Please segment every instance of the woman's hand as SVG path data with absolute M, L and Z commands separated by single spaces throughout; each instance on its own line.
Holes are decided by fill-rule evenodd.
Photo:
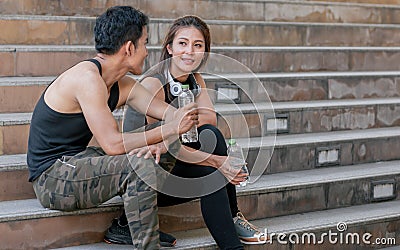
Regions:
M 235 185 L 237 185 L 241 182 L 245 181 L 248 177 L 248 173 L 243 173 L 241 170 L 241 166 L 242 168 L 243 164 L 235 166 L 230 165 L 230 162 L 235 162 L 228 159 L 231 157 L 224 156 L 220 156 L 220 160 L 219 158 L 220 164 L 218 170 L 227 178 L 229 182 Z M 246 164 L 248 163 L 243 163 Z
M 131 151 L 127 154 L 132 155 L 136 154 L 137 157 L 142 157 L 140 156 L 144 155 L 144 159 L 147 159 L 153 156 L 154 154 L 155 158 L 155 162 L 158 163 L 159 163 L 161 155 L 167 152 L 167 148 L 164 141 L 159 143 L 131 150 Z

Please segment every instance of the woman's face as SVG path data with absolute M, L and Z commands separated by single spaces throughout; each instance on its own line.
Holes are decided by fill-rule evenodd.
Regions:
M 173 40 L 172 45 L 167 45 L 168 52 L 172 57 L 170 69 L 171 73 L 176 77 L 179 77 L 180 74 L 186 74 L 191 72 L 197 68 L 201 63 L 204 56 L 205 48 L 205 43 L 204 38 L 201 32 L 197 29 L 193 27 L 184 27 L 177 31 Z

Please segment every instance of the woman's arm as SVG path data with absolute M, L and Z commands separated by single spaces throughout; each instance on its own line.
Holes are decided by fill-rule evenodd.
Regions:
M 141 83 L 153 96 L 153 98 L 154 98 L 163 102 L 165 102 L 165 95 L 163 90 L 163 86 L 161 82 L 158 78 L 150 77 L 146 77 L 148 78 L 143 79 Z M 159 120 L 153 117 L 148 115 L 146 118 L 148 123 L 151 124 L 155 122 L 159 121 Z
M 214 106 L 209 96 L 205 82 L 203 78 L 200 73 L 195 73 L 194 76 L 197 82 L 201 88 L 201 92 L 199 96 L 197 96 L 195 101 L 198 105 L 199 113 L 199 126 L 206 124 L 210 124 L 214 126 L 218 125 L 217 124 L 217 120 L 215 111 Z
M 210 124 L 216 127 L 217 121 L 215 110 L 212 103 L 207 90 L 205 82 L 201 75 L 199 73 L 195 73 L 194 76 L 201 89 L 200 95 L 196 97 L 196 102 L 198 106 L 199 116 L 199 126 L 206 124 Z M 165 101 L 165 96 L 162 83 L 159 79 L 152 77 L 147 77 L 142 81 L 142 85 L 157 99 L 162 100 L 160 101 Z M 147 116 L 147 120 L 149 124 L 159 121 L 151 116 Z

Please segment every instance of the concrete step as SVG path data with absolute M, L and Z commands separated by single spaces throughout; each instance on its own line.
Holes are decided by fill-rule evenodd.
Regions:
M 306 1 L 313 2 L 322 2 L 335 3 L 340 2 L 353 3 L 361 3 L 379 5 L 400 5 L 400 0 L 301 0 L 299 1 L 308 2 Z
M 27 151 L 27 145 L 29 132 L 29 128 L 32 115 L 32 113 L 5 113 L 0 115 L 0 155 L 6 155 L 26 153 Z
M 285 173 L 285 172 L 314 169 L 319 169 L 323 167 L 344 166 L 356 164 L 371 163 L 379 161 L 399 160 L 397 152 L 399 146 L 400 134 L 399 127 L 389 128 L 371 129 L 351 131 L 340 131 L 320 133 L 315 133 L 291 135 L 280 135 L 276 137 L 252 138 L 248 141 L 243 138 L 237 140 L 245 149 L 252 176 L 260 176 L 264 174 Z M 8 181 L 16 179 L 15 185 L 22 188 L 9 194 L 5 191 L 3 200 L 16 199 L 14 193 L 23 193 L 19 199 L 33 196 L 32 190 L 26 181 L 27 177 L 26 157 L 23 153 L 18 155 L 2 155 L 0 158 L 3 163 L 0 167 L 2 171 L 2 176 L 3 184 L 9 183 Z M 3 186 L 0 190 L 6 190 L 8 186 Z M 18 175 L 11 172 L 18 172 Z M 22 176 L 20 179 L 15 176 Z
M 267 173 L 285 172 L 295 170 L 312 169 L 320 166 L 331 165 L 343 165 L 365 163 L 380 160 L 394 160 L 399 158 L 396 152 L 400 144 L 400 127 L 385 127 L 383 128 L 377 128 L 324 132 L 320 132 L 296 134 L 281 134 L 277 136 L 273 133 L 262 137 L 242 138 L 238 138 L 243 146 L 249 150 L 248 155 L 249 166 L 252 168 L 254 163 L 257 169 L 265 170 L 265 163 L 272 155 L 272 159 L 268 166 Z M 31 113 L 24 114 L 3 114 L 4 120 L 2 127 L 1 155 L 21 154 L 26 152 L 28 134 Z M 240 131 L 240 129 L 235 129 L 241 124 L 232 124 L 232 131 Z M 390 114 L 388 118 L 383 117 L 383 121 L 390 121 Z M 6 121 L 7 116 L 15 116 L 9 119 L 13 122 Z M 383 106 L 381 114 L 385 114 L 385 109 Z M 339 125 L 346 124 L 345 120 Z M 14 119 L 16 115 L 19 119 Z M 282 124 L 279 120 L 277 124 Z
M 400 125 L 400 98 L 386 98 L 374 99 L 369 99 L 339 100 L 284 102 L 272 103 L 267 102 L 257 103 L 229 104 L 218 104 L 215 106 L 217 114 L 217 121 L 218 127 L 222 132 L 226 138 L 236 137 L 237 138 L 242 138 L 268 136 L 276 134 L 298 134 L 376 128 L 394 127 Z M 13 154 L 25 153 L 27 149 L 27 144 L 30 122 L 32 113 L 0 113 L 0 131 L 2 135 L 0 138 L 0 154 L 8 155 Z M 123 114 L 116 115 L 116 119 L 120 120 L 123 119 Z
M 399 71 L 365 71 L 361 72 L 313 72 L 291 73 L 246 73 L 213 75 L 203 74 L 208 88 L 211 99 L 218 104 L 216 89 L 233 83 L 241 88 L 239 95 L 241 103 L 262 102 L 269 100 L 274 102 L 287 101 L 305 101 L 322 100 L 396 97 L 400 97 L 400 83 L 398 79 L 400 75 Z M 43 91 L 47 86 L 56 76 L 50 77 L 0 77 L 0 99 L 4 101 L 0 107 L 0 113 L 9 113 L 32 112 L 35 104 Z M 132 76 L 138 79 L 139 76 Z
M 390 128 L 383 128 L 348 131 L 340 131 L 287 135 L 271 136 L 252 138 L 238 138 L 237 141 L 246 150 L 249 169 L 256 174 L 287 172 L 301 170 L 313 169 L 328 166 L 341 166 L 399 159 L 398 154 L 400 135 L 400 127 L 394 127 Z M 270 159 L 268 166 L 264 164 Z
M 206 19 L 227 19 L 255 21 L 285 21 L 308 22 L 371 23 L 399 23 L 399 10 L 398 6 L 377 4 L 373 5 L 348 4 L 330 2 L 284 1 L 254 1 L 250 0 L 246 1 L 219 0 L 215 1 L 199 0 L 172 1 L 152 0 L 143 0 L 141 1 L 130 1 L 129 4 L 141 10 L 151 17 L 166 18 L 175 18 L 189 14 L 194 14 Z M 63 3 L 51 1 L 49 2 L 35 2 L 32 0 L 26 0 L 22 1 L 4 1 L 0 2 L 0 14 L 37 15 L 70 16 L 97 16 L 113 5 L 123 5 L 127 2 L 122 0 L 110 2 L 86 1 L 84 5 L 71 1 Z M 172 10 L 170 11 L 162 11 L 159 7 L 161 3 L 165 10 Z
M 274 102 L 289 101 L 302 101 L 325 100 L 348 99 L 396 97 L 400 96 L 398 78 L 400 75 L 399 71 L 372 71 L 346 71 L 328 72 L 324 71 L 316 72 L 255 73 L 219 74 L 219 76 L 203 74 L 208 89 L 213 90 L 233 83 L 240 87 L 239 97 L 241 103 L 262 102 L 269 100 Z M 216 91 L 209 94 L 214 102 L 218 102 Z
M 338 100 L 295 102 L 254 103 L 234 104 L 219 104 L 215 106 L 218 116 L 217 124 L 219 129 L 222 131 L 226 138 L 237 137 L 259 137 L 274 133 L 283 134 L 292 134 L 352 130 L 372 128 L 392 127 L 400 125 L 400 98 L 386 98 L 384 99 L 368 99 Z
M 256 21 L 230 20 L 206 20 L 210 28 L 212 39 L 214 45 L 259 46 L 400 46 L 400 24 L 354 24 L 332 23 L 286 22 Z M 93 29 L 96 17 L 25 15 L 0 15 L 0 22 L 3 27 L 0 31 L 0 44 L 26 44 L 36 45 L 40 44 L 59 45 L 93 45 Z M 173 19 L 157 18 L 152 18 L 149 25 L 149 45 L 160 45 Z
M 398 250 L 400 248 L 397 244 L 397 246 L 388 247 L 382 248 L 380 249 L 385 250 Z M 389 245 L 393 245 L 391 244 L 386 244 Z
M 0 99 L 2 100 L 2 104 L 0 108 L 0 113 L 31 112 L 33 111 L 35 105 L 43 92 L 48 85 L 55 77 L 0 77 Z
M 89 209 L 72 212 L 64 212 L 53 210 L 44 209 L 35 198 L 26 200 L 0 202 L 1 211 L 0 214 L 0 231 L 5 232 L 1 239 L 8 239 L 2 243 L 2 249 L 47 249 L 57 247 L 92 243 L 102 241 L 106 229 L 110 226 L 112 219 L 116 217 L 120 214 L 121 210 L 120 206 L 113 205 L 109 205 L 98 208 Z
M 0 156 L 0 201 L 6 201 L 26 199 L 34 198 L 36 197 L 33 190 L 32 184 L 28 182 L 28 171 L 25 154 L 14 155 Z
M 400 67 L 397 63 L 400 59 L 400 47 L 277 47 L 259 46 L 255 47 L 241 46 L 214 46 L 212 50 L 212 55 L 205 69 L 204 73 L 245 73 L 254 72 L 259 73 L 272 72 L 304 72 L 327 71 L 398 71 Z M 56 76 L 78 62 L 95 56 L 95 49 L 91 46 L 60 46 L 40 45 L 34 46 L 0 45 L 0 56 L 4 58 L 2 67 L 0 69 L 0 76 Z M 149 46 L 149 55 L 144 67 L 145 70 L 159 62 L 160 52 L 160 46 Z
M 268 171 L 272 173 L 315 168 L 315 167 L 327 165 L 342 165 L 364 163 L 379 160 L 390 160 L 399 159 L 395 149 L 398 148 L 400 137 L 400 131 L 399 127 L 365 129 L 312 133 L 280 135 L 276 137 L 274 134 L 262 137 L 254 137 L 250 139 L 241 138 L 241 143 L 244 147 L 249 149 L 248 161 L 250 164 L 255 163 L 258 168 L 265 169 L 262 163 L 256 162 L 258 155 L 269 158 L 274 150 L 274 153 Z M 25 153 L 26 149 L 29 127 L 30 113 L 23 114 L 2 114 L 3 122 L 2 129 L 3 133 L 1 154 L 6 155 Z M 323 155 L 328 155 L 333 159 L 325 159 Z M 316 159 L 322 156 L 321 163 Z M 16 115 L 19 119 L 14 119 Z
M 398 167 L 399 161 L 354 166 L 331 168 L 270 175 L 261 177 L 258 181 L 243 188 L 238 188 L 238 200 L 241 211 L 250 219 L 262 219 L 321 210 L 341 208 L 353 205 L 369 204 L 374 202 L 374 192 L 384 184 L 395 186 L 399 184 L 400 171 Z M 81 217 L 90 217 L 102 225 L 95 225 L 90 228 L 91 232 L 96 232 L 100 233 L 106 229 L 101 227 L 110 222 L 110 216 L 103 217 L 106 212 L 113 215 L 120 210 L 121 200 L 116 198 L 111 202 L 111 206 L 104 206 L 100 208 L 70 212 L 63 212 L 41 208 L 38 202 L 34 199 L 15 201 L 6 201 L 0 202 L 0 228 L 12 245 L 6 249 L 41 247 L 48 248 L 65 246 L 79 242 L 83 244 L 88 241 L 98 241 L 99 235 L 93 236 L 84 231 L 88 227 L 78 228 L 74 221 Z M 171 232 L 194 229 L 204 227 L 199 207 L 199 201 L 197 200 L 185 204 L 159 209 L 161 227 L 164 231 Z M 64 229 L 62 234 L 55 235 L 47 231 L 44 225 L 51 222 Z M 34 225 L 44 226 L 35 230 L 29 229 L 28 225 Z M 34 241 L 24 241 L 27 231 Z M 399 190 L 394 189 L 395 195 L 392 199 L 398 199 Z M 75 233 L 81 229 L 82 236 L 78 237 Z M 18 230 L 11 230 L 18 224 Z M 43 235 L 37 238 L 35 234 Z
M 398 15 L 399 6 L 393 5 L 383 5 L 383 1 L 379 1 L 375 4 L 362 4 L 358 3 L 354 4 L 350 3 L 352 1 L 345 1 L 345 3 L 336 2 L 332 1 L 326 2 L 311 1 L 313 2 L 301 1 L 265 1 L 264 16 L 265 14 L 265 21 L 279 21 L 314 22 L 343 23 L 359 23 L 398 24 L 398 17 L 394 17 L 393 15 Z M 246 20 L 250 20 L 247 17 Z
M 0 155 L 6 155 L 26 153 L 28 140 L 30 122 L 31 122 L 32 113 L 0 113 Z M 120 127 L 123 116 L 123 109 L 118 109 L 113 112 L 114 117 Z M 91 142 L 96 143 L 95 138 Z
M 299 249 L 342 249 L 346 250 L 361 249 L 369 249 L 376 248 L 379 242 L 386 242 L 385 246 L 397 245 L 399 241 L 400 219 L 400 201 L 389 202 L 363 205 L 337 209 L 286 216 L 252 221 L 252 223 L 260 227 L 267 227 L 270 235 L 273 236 L 272 240 L 261 246 L 247 246 L 246 249 L 280 249 L 284 250 Z M 174 249 L 218 249 L 210 234 L 204 229 L 199 229 L 174 233 L 178 240 L 177 245 Z M 98 244 L 84 245 L 74 247 L 60 248 L 64 250 L 97 249 L 101 250 L 110 249 L 130 249 L 131 246 L 108 245 L 104 243 L 96 243 Z M 369 238 L 363 242 L 363 237 Z

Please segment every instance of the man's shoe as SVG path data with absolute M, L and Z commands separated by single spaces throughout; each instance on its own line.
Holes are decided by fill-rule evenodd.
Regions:
M 159 230 L 160 244 L 163 247 L 174 247 L 176 243 L 176 238 L 173 236 L 169 234 L 163 232 Z
M 104 241 L 110 244 L 116 244 L 133 245 L 132 240 L 130 232 L 129 227 L 128 225 L 121 225 L 121 224 L 118 219 L 114 219 L 111 226 L 110 226 L 105 234 L 104 239 Z M 160 240 L 160 245 L 164 247 L 171 247 L 175 246 L 176 242 L 176 238 L 171 235 L 165 233 L 160 231 L 157 232 L 159 232 Z
M 258 228 L 253 225 L 249 222 L 247 220 L 240 211 L 239 213 L 238 211 L 237 216 L 233 218 L 236 231 L 240 240 L 243 244 L 263 244 L 267 242 L 267 235 L 259 230 Z
M 104 241 L 110 244 L 116 244 L 133 245 L 132 240 L 130 232 L 129 227 L 126 223 L 126 225 L 121 225 L 119 219 L 115 218 L 105 234 L 104 239 Z

